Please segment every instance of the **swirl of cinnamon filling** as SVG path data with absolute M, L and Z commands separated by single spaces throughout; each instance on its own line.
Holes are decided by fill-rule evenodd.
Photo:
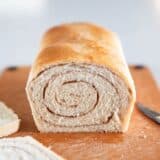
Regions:
M 34 104 L 34 112 L 41 120 L 50 125 L 69 128 L 80 127 L 92 126 L 109 123 L 113 120 L 118 122 L 116 123 L 120 123 L 120 120 L 118 119 L 119 109 L 123 106 L 127 107 L 128 103 L 128 90 L 125 85 L 123 81 L 116 75 L 108 69 L 104 67 L 91 64 L 73 63 L 67 63 L 63 64 L 59 64 L 51 66 L 42 71 L 38 76 L 31 81 L 29 87 L 29 91 L 31 99 Z

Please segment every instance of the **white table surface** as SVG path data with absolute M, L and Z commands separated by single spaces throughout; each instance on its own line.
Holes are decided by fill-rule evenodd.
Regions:
M 38 51 L 39 42 L 43 32 L 51 26 L 65 22 L 82 21 L 88 21 L 93 22 L 108 28 L 118 33 L 121 39 L 126 59 L 129 64 L 144 64 L 150 67 L 158 83 L 160 84 L 160 0 L 120 0 L 72 0 L 1 0 L 0 3 L 0 69 L 1 69 L 9 65 L 18 65 L 31 64 Z

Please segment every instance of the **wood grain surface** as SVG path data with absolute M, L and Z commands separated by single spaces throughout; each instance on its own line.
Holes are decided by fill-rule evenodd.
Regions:
M 118 133 L 119 134 L 113 133 L 60 133 L 53 134 L 51 133 L 39 133 L 36 128 L 34 124 L 33 119 L 31 115 L 31 111 L 26 97 L 25 90 L 26 81 L 28 77 L 29 67 L 20 67 L 16 68 L 12 67 L 4 70 L 0 77 L 0 100 L 4 101 L 7 105 L 14 109 L 21 119 L 21 126 L 19 132 L 11 136 L 19 136 L 30 135 L 32 136 L 61 155 L 65 158 L 69 160 L 160 160 L 160 125 L 157 124 L 143 115 L 143 114 L 139 112 L 136 106 L 135 106 L 130 125 L 128 132 L 124 134 Z M 137 93 L 137 101 L 149 106 L 154 109 L 160 112 L 160 97 L 159 90 L 154 80 L 151 75 L 150 71 L 145 67 L 131 67 L 131 72 L 135 81 Z

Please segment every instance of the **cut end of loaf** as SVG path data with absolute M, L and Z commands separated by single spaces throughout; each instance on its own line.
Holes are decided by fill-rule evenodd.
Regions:
M 50 66 L 41 71 L 38 75 L 28 82 L 26 89 L 28 98 L 31 106 L 32 112 L 34 119 L 39 131 L 44 132 L 125 132 L 128 128 L 131 113 L 133 109 L 133 105 L 131 105 L 130 96 L 131 96 L 128 88 L 124 81 L 119 76 L 114 73 L 109 69 L 105 67 L 92 64 L 82 63 L 68 62 L 70 63 L 63 63 Z

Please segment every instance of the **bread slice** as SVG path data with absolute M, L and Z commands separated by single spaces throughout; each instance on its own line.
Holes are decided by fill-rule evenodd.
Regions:
M 17 115 L 13 110 L 7 107 L 4 103 L 0 102 L 0 137 L 7 136 L 18 131 L 20 124 L 20 120 Z
M 5 159 L 7 160 L 12 159 L 21 160 L 19 159 L 36 160 L 64 160 L 64 159 L 54 152 L 53 152 L 49 149 L 44 146 L 36 140 L 33 138 L 29 136 L 24 136 L 26 137 L 22 137 L 6 138 L 0 139 L 0 158 Z

